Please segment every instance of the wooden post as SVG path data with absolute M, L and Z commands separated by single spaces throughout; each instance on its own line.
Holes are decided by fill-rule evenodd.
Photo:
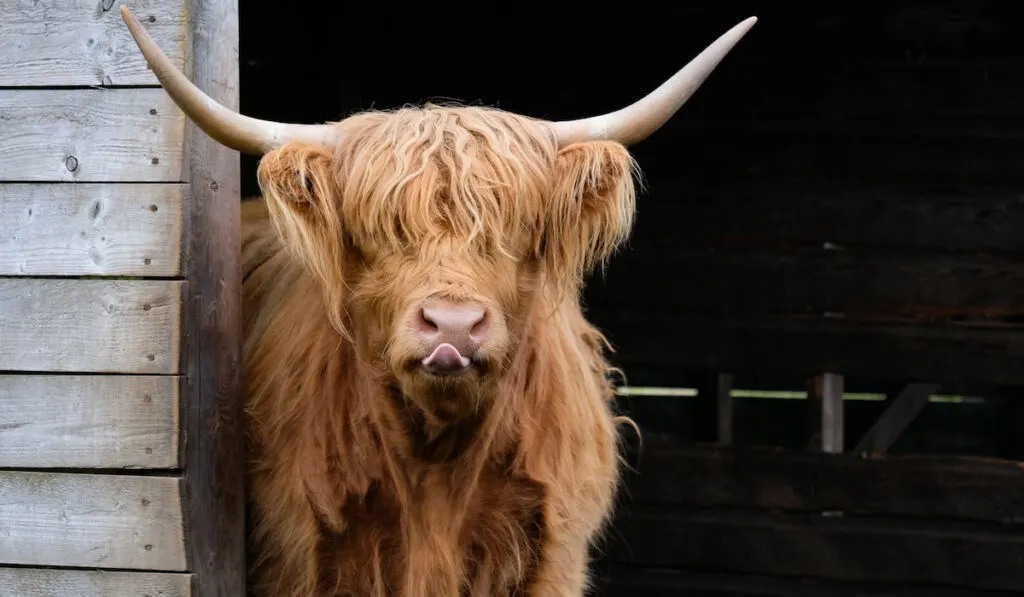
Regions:
M 184 172 L 184 116 L 162 89 L 134 44 L 113 0 L 89 2 L 4 2 L 0 22 L 0 369 L 0 595 L 101 597 L 113 595 L 193 597 L 187 530 L 204 528 L 205 520 L 189 521 L 185 506 L 181 439 L 186 433 L 181 412 L 182 341 L 186 288 L 182 223 L 188 187 Z M 145 26 L 177 67 L 184 65 L 188 15 L 182 0 L 135 2 Z M 232 524 L 226 508 L 206 515 Z M 58 31 L 42 23 L 60 23 Z
M 928 403 L 931 395 L 940 387 L 936 384 L 909 384 L 899 394 L 861 439 L 853 450 L 853 454 L 870 453 L 885 453 L 898 438 L 905 428 L 915 419 Z
M 731 393 L 733 388 L 733 375 L 730 373 L 719 373 L 717 383 L 717 415 L 718 431 L 717 440 L 719 445 L 726 446 L 732 445 L 734 428 L 733 419 L 733 401 Z
M 841 453 L 844 447 L 844 415 L 843 400 L 844 380 L 842 374 L 824 373 L 811 380 L 808 396 L 808 403 L 810 415 L 810 450 L 832 453 Z
M 720 445 L 732 445 L 733 414 L 731 393 L 734 377 L 729 373 L 721 373 L 713 374 L 708 372 L 701 375 L 697 387 L 698 394 L 696 398 L 693 418 L 691 426 L 691 436 L 696 443 L 716 443 Z
M 246 593 L 244 468 L 244 444 L 242 430 L 241 359 L 240 154 L 215 142 L 189 121 L 186 127 L 186 179 L 190 184 L 190 197 L 184 219 L 188 287 L 184 337 L 185 359 L 184 414 L 185 488 L 189 543 L 189 568 L 194 576 L 194 597 L 243 597 Z M 236 0 L 189 0 L 191 46 L 189 79 L 213 99 L 232 109 L 238 109 L 238 20 Z

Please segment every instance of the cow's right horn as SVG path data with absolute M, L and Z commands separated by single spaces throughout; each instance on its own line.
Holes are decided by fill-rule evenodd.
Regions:
M 553 122 L 551 125 L 560 147 L 583 141 L 599 139 L 617 141 L 625 145 L 633 145 L 645 139 L 661 127 L 697 90 L 725 56 L 754 25 L 757 21 L 757 17 L 749 17 L 733 27 L 717 39 L 675 74 L 652 92 L 628 106 L 613 112 L 576 120 Z
M 168 94 L 179 107 L 196 125 L 217 142 L 238 151 L 256 155 L 261 155 L 290 141 L 297 141 L 332 148 L 337 144 L 336 134 L 328 125 L 307 125 L 282 123 L 251 118 L 235 112 L 212 99 L 187 79 L 173 64 L 127 7 L 121 6 L 121 14 L 138 46 L 152 70 Z

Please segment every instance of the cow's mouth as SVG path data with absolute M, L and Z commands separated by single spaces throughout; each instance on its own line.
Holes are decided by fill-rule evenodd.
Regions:
M 447 343 L 441 343 L 429 355 L 407 360 L 407 370 L 421 373 L 431 378 L 450 379 L 460 378 L 476 374 L 482 376 L 489 368 L 487 362 L 476 355 L 464 356 L 454 345 Z

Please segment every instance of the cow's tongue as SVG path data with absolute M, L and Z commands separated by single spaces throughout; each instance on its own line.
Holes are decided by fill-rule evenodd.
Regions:
M 423 365 L 436 370 L 445 371 L 455 371 L 470 366 L 470 360 L 462 355 L 454 346 L 448 343 L 442 343 L 427 357 L 422 361 Z

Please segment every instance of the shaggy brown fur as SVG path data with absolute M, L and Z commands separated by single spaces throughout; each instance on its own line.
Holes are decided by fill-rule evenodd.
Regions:
M 578 298 L 582 278 L 628 237 L 634 212 L 633 162 L 623 145 L 591 141 L 561 149 L 540 122 L 482 107 L 432 107 L 360 114 L 336 124 L 345 140 L 333 153 L 293 143 L 265 155 L 258 170 L 265 199 L 243 203 L 244 312 L 247 409 L 251 431 L 250 483 L 254 517 L 254 578 L 259 594 L 268 597 L 421 597 L 580 596 L 587 585 L 588 549 L 608 520 L 618 480 L 619 451 L 604 338 L 583 317 Z M 496 313 L 480 374 L 452 381 L 428 377 L 407 364 L 419 357 L 404 318 L 425 297 L 479 300 Z

